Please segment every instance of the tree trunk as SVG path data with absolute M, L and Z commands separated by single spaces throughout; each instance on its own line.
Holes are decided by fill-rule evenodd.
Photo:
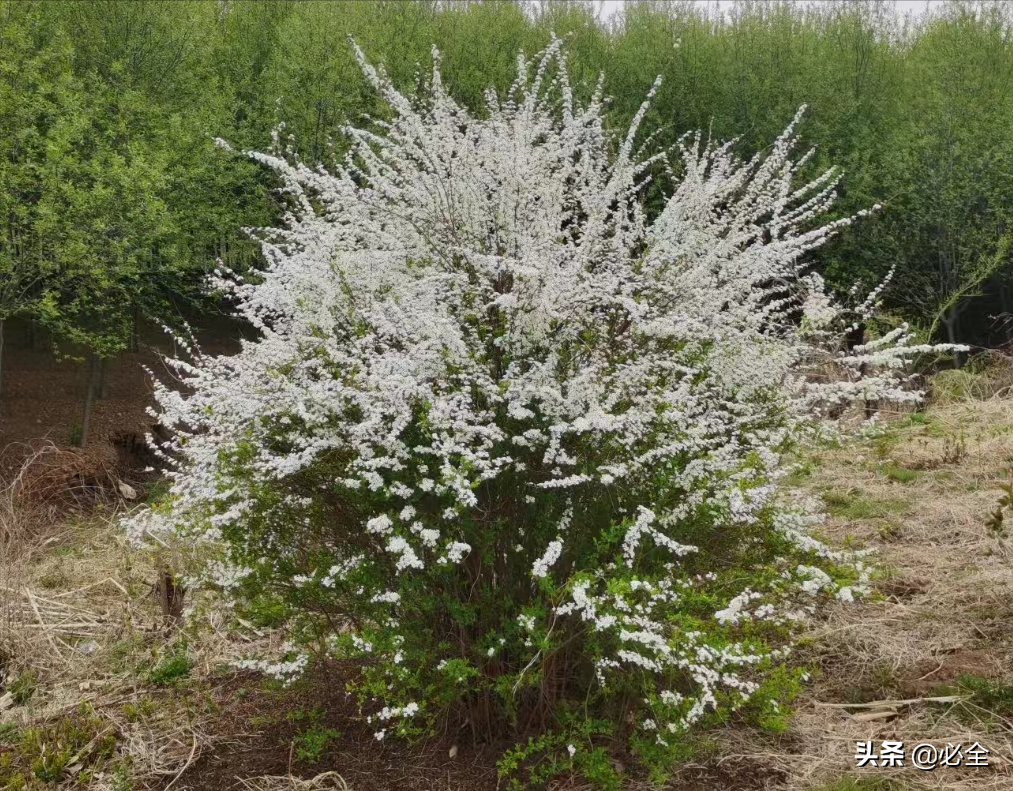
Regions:
M 96 398 L 100 400 L 104 399 L 108 397 L 107 390 L 107 382 L 106 377 L 107 361 L 105 358 L 101 358 L 99 365 L 98 384 Z
M 130 351 L 135 353 L 139 351 L 139 310 L 135 307 L 133 312 L 131 333 L 130 338 Z
M 86 447 L 89 437 L 92 414 L 97 391 L 99 387 L 100 367 L 98 356 L 93 353 L 89 355 L 89 370 L 82 423 L 79 447 Z
M 0 428 L 3 425 L 2 416 L 4 401 L 2 396 L 3 374 L 3 362 L 4 340 L 5 322 L 7 321 L 3 318 L 0 318 Z
M 954 344 L 958 343 L 957 336 L 957 327 L 959 316 L 960 315 L 955 306 L 949 310 L 948 315 L 944 316 L 941 322 L 945 328 L 948 343 Z M 954 360 L 956 368 L 960 368 L 962 364 L 962 356 L 960 352 L 954 352 Z
M 185 592 L 185 588 L 177 584 L 173 572 L 167 567 L 160 570 L 155 586 L 155 593 L 161 607 L 163 619 L 163 625 L 167 630 L 175 627 L 182 620 Z

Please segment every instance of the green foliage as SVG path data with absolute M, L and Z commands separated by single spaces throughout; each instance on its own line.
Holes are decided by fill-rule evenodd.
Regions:
M 340 732 L 335 729 L 323 726 L 324 711 L 318 708 L 314 708 L 307 711 L 300 708 L 288 714 L 288 720 L 301 724 L 299 730 L 293 740 L 294 748 L 294 755 L 297 761 L 313 764 L 319 761 L 333 741 L 340 737 Z
M 170 488 L 170 483 L 168 479 L 163 476 L 148 484 L 145 485 L 144 496 L 144 502 L 148 505 L 154 505 L 158 503 L 167 496 Z
M 251 554 L 242 558 L 254 571 L 240 583 L 255 617 L 291 624 L 300 641 L 318 643 L 328 640 L 339 657 L 362 657 L 361 640 L 371 645 L 352 687 L 368 712 L 376 712 L 372 702 L 388 694 L 394 679 L 406 701 L 420 701 L 422 722 L 384 721 L 392 736 L 417 737 L 438 730 L 468 726 L 485 739 L 504 733 L 536 733 L 505 753 L 498 766 L 505 788 L 537 787 L 560 775 L 574 774 L 603 789 L 620 789 L 623 777 L 613 752 L 618 727 L 639 765 L 661 784 L 676 763 L 692 759 L 700 747 L 699 730 L 723 725 L 733 716 L 773 733 L 783 729 L 800 688 L 802 673 L 782 666 L 779 659 L 764 658 L 747 672 L 761 684 L 745 705 L 735 694 L 722 692 L 693 730 L 631 735 L 621 723 L 635 701 L 644 701 L 640 716 L 664 720 L 685 705 L 659 695 L 659 683 L 651 674 L 615 675 L 603 686 L 594 683 L 595 663 L 616 649 L 611 637 L 580 628 L 575 634 L 548 626 L 553 609 L 572 596 L 572 585 L 557 585 L 548 577 L 532 587 L 529 562 L 496 548 L 505 540 L 492 526 L 467 532 L 478 569 L 496 567 L 498 584 L 492 585 L 475 570 L 448 565 L 401 592 L 403 610 L 397 635 L 363 617 L 357 634 L 327 635 L 332 620 L 350 600 L 366 615 L 376 608 L 355 592 L 376 585 L 375 570 L 355 570 L 332 588 L 313 578 L 297 586 L 286 585 L 282 576 L 328 563 L 326 543 L 352 540 L 327 507 L 315 510 L 307 525 L 288 525 L 281 546 L 299 546 L 299 554 L 272 551 L 264 515 L 283 495 L 283 488 L 259 488 L 256 507 L 242 526 L 229 525 L 252 539 Z M 785 642 L 791 630 L 787 623 L 757 620 L 726 627 L 716 622 L 712 613 L 743 587 L 762 591 L 789 577 L 791 562 L 771 560 L 795 550 L 764 521 L 716 530 L 709 514 L 701 513 L 697 521 L 689 520 L 678 540 L 700 544 L 700 550 L 669 569 L 673 581 L 688 575 L 698 582 L 680 585 L 680 597 L 662 616 L 678 631 L 698 633 L 711 651 L 722 651 L 732 641 L 744 651 Z M 581 505 L 585 538 L 574 551 L 588 566 L 619 558 L 629 521 L 617 515 L 605 493 Z M 537 502 L 525 507 L 507 482 L 496 481 L 481 492 L 529 536 L 554 536 L 561 500 L 553 493 L 539 494 Z M 626 569 L 612 563 L 607 581 L 585 578 L 640 607 L 646 606 L 645 567 Z M 296 757 L 313 763 L 337 734 L 323 726 L 318 715 L 298 711 L 291 719 L 310 723 L 295 738 Z M 299 472 L 299 486 L 316 492 L 339 474 L 333 465 L 341 461 L 326 459 Z M 365 513 L 372 492 L 342 493 L 342 512 Z M 676 670 L 660 686 L 691 694 L 693 680 Z M 521 643 L 542 650 L 532 665 L 517 660 Z M 827 565 L 837 585 L 852 584 L 851 572 Z M 446 657 L 435 674 L 424 660 L 435 652 Z M 533 621 L 530 633 L 509 614 L 521 611 Z M 660 472 L 656 500 L 666 496 Z M 552 707 L 540 712 L 540 701 L 554 698 Z M 470 691 L 462 704 L 462 687 Z
M 241 271 L 257 258 L 252 242 L 239 242 L 242 226 L 270 218 L 261 178 L 251 164 L 214 152 L 209 132 L 225 127 L 225 105 L 217 97 L 203 52 L 213 8 L 207 3 L 5 3 L 0 6 L 0 123 L 7 132 L 0 142 L 0 319 L 25 314 L 50 329 L 58 340 L 83 347 L 104 358 L 129 346 L 140 318 L 179 326 L 183 312 L 209 309 L 203 281 L 218 255 Z
M 907 503 L 902 500 L 891 499 L 885 500 L 873 500 L 862 496 L 851 490 L 841 492 L 833 491 L 824 493 L 823 498 L 831 515 L 844 519 L 854 521 L 887 517 L 892 514 L 903 512 L 907 507 Z
M 87 703 L 82 703 L 66 716 L 36 727 L 27 727 L 20 732 L 13 751 L 0 754 L 0 787 L 7 789 L 34 789 L 43 784 L 51 786 L 68 781 L 68 771 L 74 764 L 80 764 L 73 774 L 73 786 L 86 787 L 96 772 L 109 765 L 114 757 L 117 743 L 114 726 L 101 718 Z
M 671 144 L 688 129 L 708 128 L 717 139 L 740 135 L 743 151 L 760 151 L 804 102 L 810 105 L 804 135 L 818 149 L 811 168 L 834 164 L 846 174 L 836 209 L 842 216 L 881 203 L 879 219 L 857 224 L 819 254 L 822 270 L 844 290 L 857 278 L 871 284 L 896 265 L 897 275 L 887 297 L 909 318 L 953 340 L 999 338 L 986 316 L 1011 311 L 1010 182 L 1013 171 L 1013 96 L 1006 88 L 1013 71 L 1012 13 L 1006 4 L 959 4 L 916 24 L 904 22 L 885 4 L 838 2 L 815 4 L 749 3 L 720 18 L 696 4 L 626 3 L 613 30 L 596 23 L 593 3 L 551 3 L 532 15 L 515 3 L 354 2 L 77 1 L 0 3 L 0 124 L 8 131 L 0 149 L 0 318 L 29 315 L 67 339 L 107 357 L 130 344 L 135 323 L 143 317 L 177 325 L 185 315 L 199 321 L 217 307 L 200 291 L 216 258 L 240 272 L 259 262 L 259 251 L 240 228 L 272 222 L 271 177 L 251 162 L 212 150 L 215 135 L 238 147 L 265 150 L 275 125 L 284 121 L 286 141 L 309 163 L 343 154 L 340 126 L 384 111 L 366 85 L 344 40 L 350 34 L 404 87 L 428 69 L 432 44 L 442 50 L 444 79 L 453 94 L 477 109 L 489 84 L 502 93 L 511 84 L 516 51 L 538 51 L 553 32 L 565 38 L 577 95 L 588 96 L 603 72 L 613 128 L 625 128 L 657 74 L 664 78 L 645 123 L 661 129 L 658 144 Z
M 1002 684 L 983 677 L 969 674 L 964 674 L 957 679 L 958 689 L 962 692 L 971 694 L 976 705 L 1000 717 L 1009 717 L 1013 712 L 1013 685 Z
M 960 675 L 954 682 L 934 688 L 932 692 L 932 696 L 958 695 L 968 699 L 956 704 L 935 704 L 936 708 L 946 712 L 956 720 L 978 728 L 993 726 L 1001 728 L 1013 713 L 1013 686 L 998 680 L 975 674 L 966 673 Z
M 566 730 L 551 731 L 535 736 L 507 751 L 497 764 L 499 776 L 507 781 L 507 788 L 512 791 L 541 786 L 551 779 L 567 772 L 578 774 L 603 791 L 618 791 L 622 784 L 621 768 L 602 747 L 593 745 L 595 738 L 608 737 L 614 732 L 614 724 L 607 721 L 571 717 Z
M 159 657 L 157 662 L 150 669 L 147 674 L 149 682 L 156 686 L 171 686 L 175 685 L 188 676 L 191 668 L 191 664 L 187 652 L 187 646 L 184 641 L 171 646 Z
M 155 701 L 151 698 L 146 696 L 141 698 L 134 702 L 124 704 L 122 711 L 125 718 L 130 722 L 136 722 L 147 718 L 153 715 L 156 710 L 156 706 Z
M 920 471 L 907 468 L 891 464 L 884 464 L 879 467 L 878 471 L 883 475 L 892 481 L 903 484 L 907 484 L 917 480 L 920 476 Z
M 38 688 L 38 678 L 36 673 L 31 670 L 26 670 L 10 682 L 7 686 L 6 691 L 11 694 L 13 702 L 20 705 L 27 703 L 34 695 Z

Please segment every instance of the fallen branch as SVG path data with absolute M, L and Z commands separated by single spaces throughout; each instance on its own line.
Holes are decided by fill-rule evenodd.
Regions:
M 971 696 L 957 695 L 914 698 L 902 700 L 884 700 L 865 703 L 828 703 L 817 701 L 813 701 L 814 706 L 826 708 L 843 709 L 857 708 L 862 709 L 884 709 L 908 706 L 920 703 L 956 703 L 967 699 Z

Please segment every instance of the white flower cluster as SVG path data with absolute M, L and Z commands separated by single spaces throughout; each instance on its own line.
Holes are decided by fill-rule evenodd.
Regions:
M 183 389 L 158 385 L 159 419 L 176 433 L 161 451 L 172 469 L 171 509 L 144 513 L 131 524 L 136 533 L 167 531 L 226 547 L 260 572 L 283 576 L 304 557 L 301 529 L 318 537 L 341 524 L 341 539 L 320 539 L 331 557 L 321 568 L 302 568 L 275 582 L 333 591 L 337 601 L 368 603 L 375 628 L 394 628 L 417 594 L 405 595 L 409 579 L 467 566 L 469 584 L 501 577 L 514 555 L 528 585 L 584 573 L 551 617 L 578 619 L 617 636 L 616 655 L 598 659 L 598 672 L 634 667 L 658 675 L 681 669 L 697 684 L 694 698 L 671 697 L 668 731 L 696 721 L 722 687 L 748 696 L 755 686 L 737 673 L 762 657 L 733 643 L 715 649 L 701 633 L 674 630 L 658 612 L 676 607 L 682 594 L 673 570 L 698 548 L 680 541 L 684 526 L 705 510 L 719 524 L 749 527 L 766 515 L 799 550 L 817 557 L 833 554 L 805 532 L 816 511 L 780 505 L 781 449 L 827 406 L 862 398 L 909 399 L 901 366 L 913 353 L 905 328 L 848 351 L 841 339 L 855 316 L 834 303 L 820 278 L 805 271 L 804 256 L 852 221 L 815 222 L 836 197 L 833 171 L 798 186 L 797 175 L 811 155 L 792 160 L 797 117 L 766 155 L 740 162 L 729 145 L 704 146 L 698 136 L 682 140 L 678 180 L 664 152 L 640 159 L 635 145 L 646 102 L 612 156 L 599 89 L 585 107 L 577 106 L 557 41 L 534 63 L 519 57 L 517 82 L 504 100 L 489 93 L 485 115 L 476 117 L 453 101 L 442 86 L 437 59 L 426 101 L 408 99 L 356 51 L 365 74 L 391 107 L 391 121 L 345 130 L 353 146 L 344 164 L 328 172 L 267 153 L 252 156 L 281 176 L 289 209 L 282 228 L 259 232 L 270 267 L 254 282 L 218 279 L 258 335 L 233 356 L 174 361 Z M 673 496 L 627 506 L 620 555 L 598 568 L 575 569 L 568 557 L 587 545 L 584 493 L 649 492 L 661 475 Z M 537 538 L 488 515 L 502 504 L 481 499 L 499 481 L 520 482 L 515 507 L 533 509 L 556 497 L 570 516 Z M 760 594 L 745 589 L 711 616 L 722 627 L 773 614 L 774 606 L 748 611 Z M 511 655 L 518 669 L 534 662 L 539 624 L 518 609 L 509 619 L 524 626 Z M 667 178 L 673 187 L 663 211 L 651 222 L 638 198 L 650 178 Z M 812 566 L 794 574 L 803 592 L 833 591 L 828 576 Z M 607 591 L 606 579 L 653 568 L 626 597 Z M 809 372 L 831 364 L 848 373 L 837 382 L 817 381 Z M 414 715 L 417 705 L 383 708 L 379 720 Z M 237 587 L 247 570 L 224 572 L 223 585 Z M 263 669 L 285 675 L 301 666 L 298 660 Z M 486 531 L 503 530 L 493 552 Z M 343 506 L 368 502 L 366 514 Z M 877 291 L 858 313 L 874 308 Z
M 291 660 L 276 661 L 252 659 L 238 660 L 231 663 L 238 669 L 253 670 L 262 673 L 286 684 L 290 683 L 302 675 L 309 662 L 309 655 L 303 652 L 298 652 Z M 296 648 L 287 643 L 283 648 L 284 653 L 292 653 Z

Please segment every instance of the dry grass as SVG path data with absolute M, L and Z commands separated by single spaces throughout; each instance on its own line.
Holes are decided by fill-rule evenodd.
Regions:
M 216 663 L 259 637 L 228 634 L 205 625 L 201 639 L 188 649 L 182 633 L 167 631 L 153 590 L 159 558 L 129 545 L 118 523 L 123 504 L 108 500 L 92 504 L 86 516 L 74 513 L 88 492 L 82 490 L 68 502 L 66 494 L 49 488 L 61 464 L 55 449 L 37 448 L 0 489 L 0 737 L 0 751 L 24 765 L 29 789 L 57 786 L 34 784 L 31 750 L 39 751 L 25 734 L 41 734 L 42 747 L 54 755 L 67 740 L 64 724 L 71 721 L 93 739 L 76 750 L 64 773 L 63 786 L 95 789 L 169 787 L 210 745 L 215 702 L 208 681 Z M 175 656 L 187 656 L 181 680 L 155 681 L 156 670 Z M 5 786 L 4 768 L 0 763 L 0 788 Z M 109 736 L 114 737 L 114 747 L 105 748 Z
M 245 779 L 240 779 L 237 788 L 252 791 L 349 791 L 349 787 L 337 772 L 327 772 L 308 779 L 301 779 L 292 775 L 276 776 L 267 776 Z
M 1013 357 L 997 350 L 987 350 L 978 354 L 961 369 L 942 371 L 933 377 L 931 390 L 933 402 L 938 405 L 948 405 L 970 401 L 982 401 L 995 398 L 1007 398 L 1013 391 Z
M 831 543 L 863 546 L 874 551 L 871 559 L 880 569 L 875 596 L 856 605 L 841 605 L 812 627 L 798 655 L 821 671 L 800 702 L 788 732 L 768 741 L 732 728 L 723 735 L 720 760 L 778 769 L 784 780 L 768 785 L 789 791 L 877 789 L 922 789 L 1013 789 L 1013 551 L 983 526 L 998 497 L 997 485 L 1013 461 L 1013 401 L 990 397 L 986 401 L 952 403 L 893 420 L 880 435 L 822 455 L 808 486 L 824 496 L 832 516 L 824 530 Z M 980 743 L 990 751 L 988 769 L 944 767 L 924 772 L 910 766 L 910 748 L 925 742 L 935 745 Z M 909 759 L 904 769 L 856 769 L 855 741 L 904 741 Z
M 57 522 L 57 511 L 52 505 L 36 497 L 32 487 L 32 473 L 42 461 L 57 451 L 53 446 L 41 446 L 33 450 L 9 478 L 0 482 L 0 681 L 27 657 L 35 654 L 39 636 L 29 627 L 25 618 L 24 593 L 28 566 L 54 538 Z

